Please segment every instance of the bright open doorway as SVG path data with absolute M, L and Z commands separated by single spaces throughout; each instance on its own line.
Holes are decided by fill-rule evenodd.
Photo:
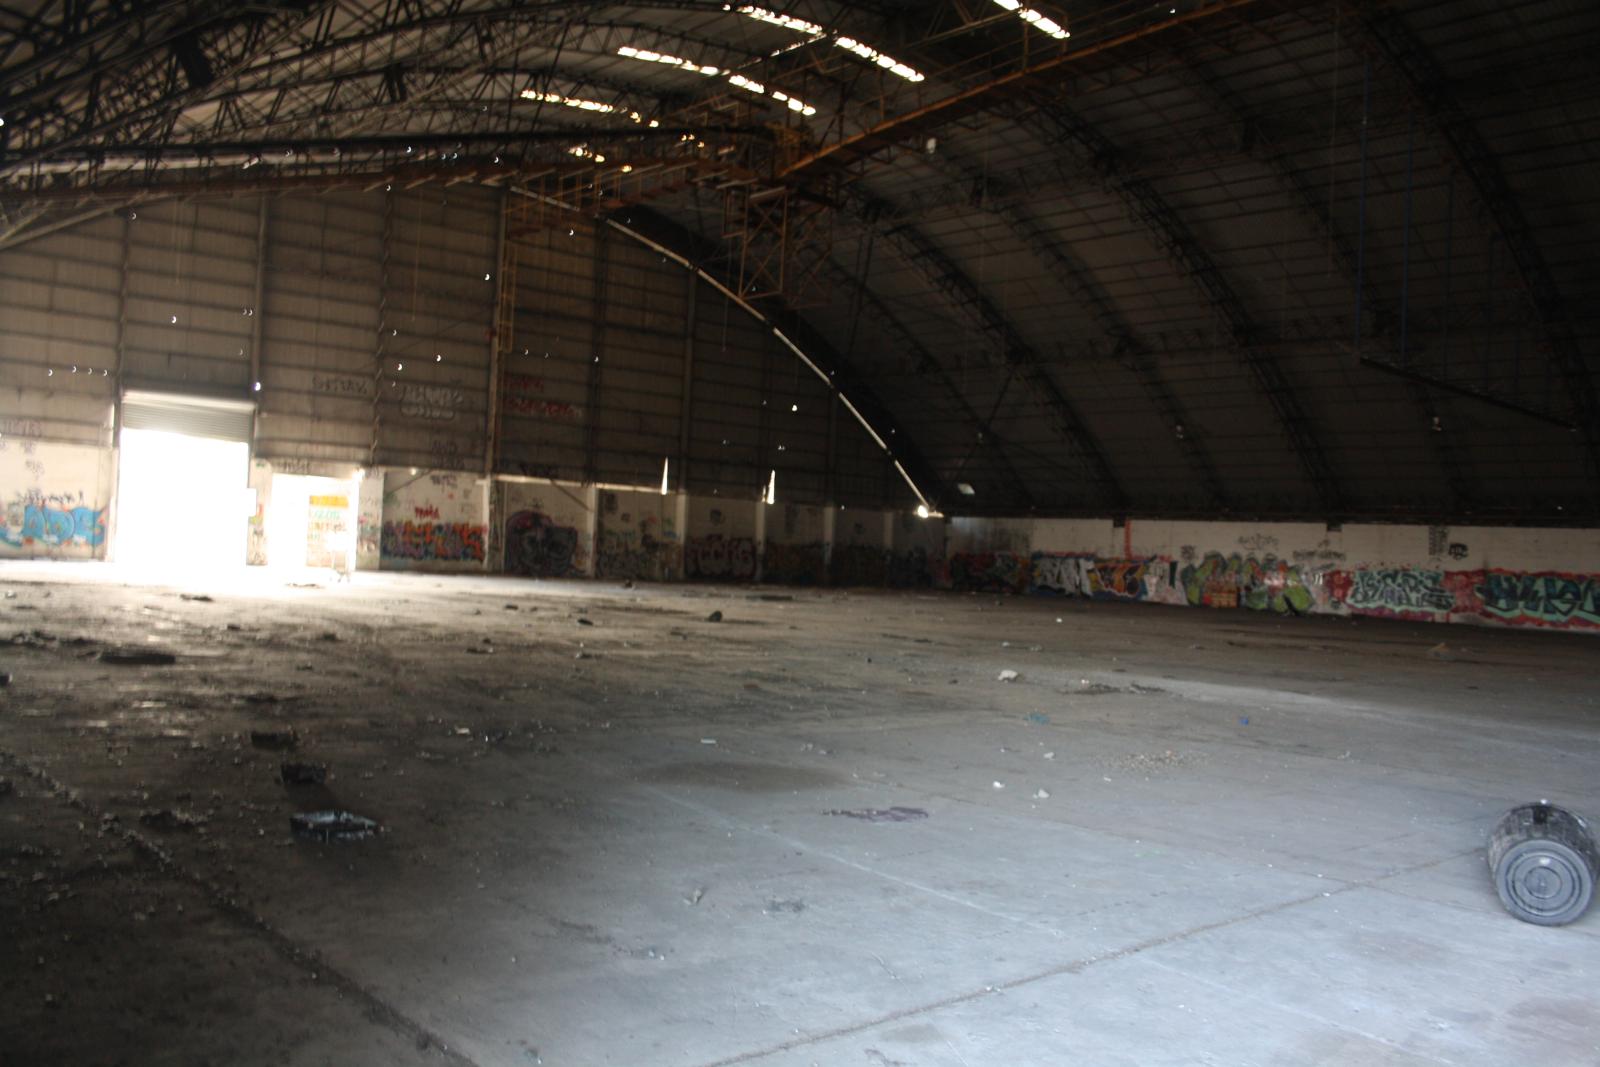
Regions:
M 274 474 L 267 509 L 267 557 L 270 567 L 295 571 L 326 568 L 347 575 L 354 565 L 357 482 L 324 477 Z
M 121 436 L 115 552 L 117 562 L 139 569 L 173 574 L 244 566 L 249 513 L 247 479 L 248 445 L 241 441 L 229 441 L 165 431 L 124 427 Z

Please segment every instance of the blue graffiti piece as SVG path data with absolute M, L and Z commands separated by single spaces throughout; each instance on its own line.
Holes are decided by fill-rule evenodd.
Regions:
M 14 547 L 19 547 L 29 541 L 50 545 L 81 543 L 96 547 L 103 543 L 105 536 L 104 510 L 83 506 L 66 509 L 30 504 L 25 506 L 22 526 L 19 534 L 8 528 L 0 531 L 0 540 Z

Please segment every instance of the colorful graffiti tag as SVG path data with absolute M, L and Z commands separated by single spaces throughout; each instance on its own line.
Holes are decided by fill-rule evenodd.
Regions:
M 757 555 L 754 540 L 747 538 L 726 538 L 718 533 L 701 538 L 691 539 L 685 549 L 685 567 L 688 578 L 705 580 L 749 580 L 755 578 Z
M 1551 572 L 1524 573 L 1491 570 L 1478 573 L 1473 587 L 1484 615 L 1505 622 L 1562 628 L 1600 628 L 1600 575 L 1571 574 Z
M 1242 607 L 1250 610 L 1299 615 L 1311 612 L 1318 602 L 1314 586 L 1307 583 L 1301 566 L 1269 556 L 1261 559 L 1233 554 L 1225 557 L 1215 552 L 1207 553 L 1199 563 L 1185 566 L 1179 575 L 1185 599 L 1190 606 Z
M 531 510 L 514 512 L 506 521 L 505 570 L 509 573 L 538 577 L 572 577 L 579 573 L 577 558 L 579 536 L 575 527 L 561 525 L 542 512 Z
M 1356 613 L 1425 620 L 1456 609 L 1456 595 L 1447 586 L 1444 571 L 1404 568 L 1364 568 L 1338 574 L 1334 581 L 1334 598 L 1348 609 Z
M 1088 573 L 1090 596 L 1097 599 L 1162 601 L 1169 584 L 1169 564 L 1163 559 L 1128 559 L 1095 559 Z
M 381 554 L 384 559 L 414 561 L 482 561 L 484 556 L 485 526 L 462 523 L 417 523 L 410 521 L 388 521 L 383 524 L 381 538 Z
M 49 546 L 87 545 L 95 548 L 104 542 L 106 534 L 105 509 L 85 506 L 61 507 L 38 503 L 22 505 L 20 516 L 15 515 L 15 509 L 8 509 L 13 513 L 0 517 L 0 540 L 14 548 L 31 544 Z

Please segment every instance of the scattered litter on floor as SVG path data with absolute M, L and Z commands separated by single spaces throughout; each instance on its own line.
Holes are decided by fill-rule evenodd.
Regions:
M 488 655 L 493 653 L 494 649 L 480 644 L 467 647 L 466 651 L 470 654 L 481 655 Z
M 298 736 L 292 726 L 278 729 L 250 730 L 250 740 L 253 747 L 272 750 L 285 750 L 292 749 L 298 744 Z
M 594 626 L 595 624 L 593 621 L 585 617 L 579 617 L 577 620 L 577 624 L 581 626 Z
M 520 610 L 519 605 L 512 603 L 506 603 L 503 609 L 510 611 L 516 611 Z
M 171 665 L 176 662 L 176 657 L 173 653 L 156 650 L 123 648 L 102 650 L 99 654 L 99 659 L 103 662 L 114 665 L 133 666 L 162 666 Z
M 716 623 L 723 621 L 723 613 L 719 610 L 714 610 L 708 616 L 706 621 Z
M 194 602 L 199 602 L 210 603 L 214 601 L 211 596 L 203 594 L 197 594 L 181 593 L 179 595 L 182 600 Z
M 705 889 L 702 887 L 697 887 L 688 895 L 684 899 L 685 903 L 690 906 L 695 906 L 702 900 L 705 894 Z
M 140 823 L 149 828 L 162 831 L 185 831 L 197 829 L 206 823 L 206 818 L 193 813 L 171 809 L 141 811 L 139 818 Z
M 287 762 L 280 764 L 280 780 L 286 785 L 320 785 L 325 783 L 327 775 L 327 766 L 321 763 Z
M 1007 788 L 1003 782 L 997 780 L 992 782 L 992 788 L 997 791 Z
M 1048 751 L 1043 754 L 1043 758 L 1047 760 L 1053 760 L 1055 757 L 1055 751 Z
M 869 808 L 865 809 L 836 809 L 825 811 L 824 815 L 844 817 L 871 822 L 904 822 L 921 820 L 929 817 L 929 813 L 924 809 L 894 806 L 886 809 Z
M 1040 787 L 1033 795 L 1033 799 L 1040 800 L 1049 799 L 1050 793 L 1046 790 Z
M 1249 716 L 1241 716 L 1239 719 L 1239 724 L 1244 726 L 1248 726 L 1250 724 L 1250 720 Z
M 1027 721 L 1032 724 L 1039 725 L 1044 725 L 1050 722 L 1048 715 L 1036 712 L 1030 713 L 1027 717 Z
M 1005 669 L 1000 671 L 996 679 L 1001 682 L 1012 682 L 1018 680 L 1020 676 L 1016 670 L 1009 669 Z
M 703 745 L 715 745 L 719 742 L 714 738 L 702 738 L 699 742 Z
M 298 837 L 328 842 L 360 840 L 376 835 L 380 826 L 373 820 L 345 810 L 325 810 L 293 814 L 290 818 L 291 831 Z

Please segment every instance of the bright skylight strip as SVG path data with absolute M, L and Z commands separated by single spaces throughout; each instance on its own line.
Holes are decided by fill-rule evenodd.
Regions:
M 522 90 L 520 95 L 525 99 L 560 105 L 580 110 L 609 114 L 622 112 L 623 108 L 599 101 L 567 97 L 562 94 L 538 91 L 530 88 Z
M 860 42 L 848 37 L 835 37 L 833 42 L 836 47 L 841 47 L 870 62 L 908 81 L 915 83 L 923 81 L 925 76 L 920 72 L 909 66 Z
M 623 57 L 674 66 L 689 72 L 707 76 L 715 76 L 724 73 L 716 66 L 700 65 L 680 57 L 645 49 L 640 49 L 625 45 L 618 48 L 617 53 Z
M 913 83 L 924 80 L 924 75 L 913 68 L 862 43 L 846 36 L 835 35 L 832 39 L 835 46 L 846 49 L 861 58 Z M 822 26 L 793 16 L 778 13 L 750 5 L 742 5 L 735 9 L 726 3 L 723 10 L 734 10 L 747 17 L 799 33 L 816 40 L 828 35 Z M 773 55 L 789 50 L 785 48 Z
M 715 66 L 702 66 L 675 56 L 629 46 L 622 46 L 617 49 L 618 54 L 626 58 L 660 63 L 707 76 L 720 75 L 736 87 L 756 95 L 769 95 L 765 85 L 741 74 L 723 71 Z M 805 102 L 774 89 L 770 96 L 790 109 L 806 117 L 816 115 L 816 108 Z M 657 125 L 652 119 L 650 125 Z
M 737 12 L 748 17 L 813 37 L 820 37 L 824 35 L 823 27 L 809 21 L 785 14 L 776 13 L 766 9 L 748 5 L 742 5 L 737 8 Z M 731 5 L 724 5 L 724 10 L 731 10 Z
M 1039 12 L 1021 5 L 1020 0 L 992 0 L 999 6 L 1009 11 L 1015 12 L 1022 19 L 1058 41 L 1069 38 L 1071 33 L 1054 20 Z

